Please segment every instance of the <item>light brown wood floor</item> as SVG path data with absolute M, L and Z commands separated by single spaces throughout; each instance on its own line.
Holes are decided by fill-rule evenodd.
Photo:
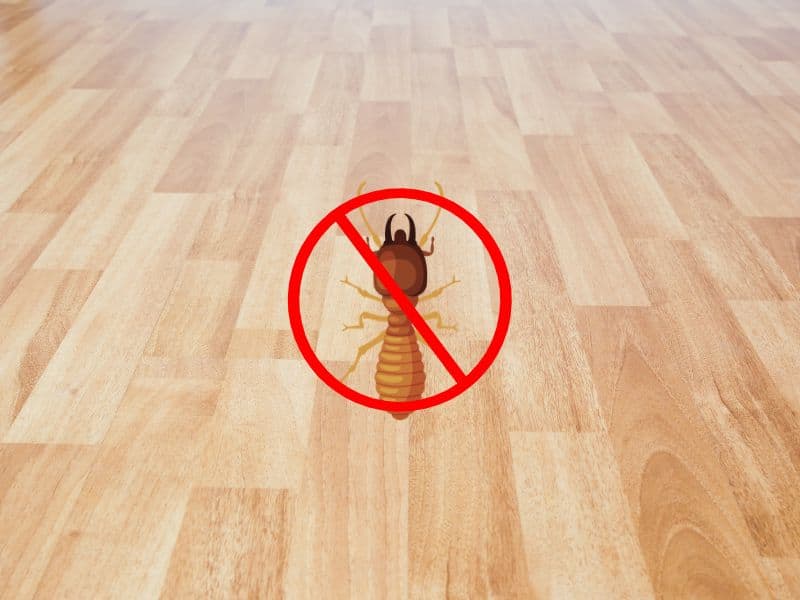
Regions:
M 794 0 L 491 2 L 291 2 L 180 0 L 0 0 L 0 591 L 7 598 L 103 597 L 480 598 L 706 598 L 800 597 L 800 9 Z M 512 329 L 499 360 L 477 386 L 457 400 L 401 421 L 345 401 L 319 383 L 297 353 L 285 314 L 288 270 L 301 241 L 318 218 L 353 194 L 362 178 L 372 187 L 444 185 L 446 194 L 476 213 L 496 235 L 509 263 L 515 293 Z M 491 332 L 496 307 L 492 272 L 453 219 L 442 218 L 431 263 L 431 284 L 461 278 L 435 305 L 460 328 L 441 336 L 459 358 L 479 354 Z M 341 322 L 358 314 L 361 299 L 338 279 L 369 285 L 370 277 L 341 234 L 326 236 L 304 283 L 304 311 L 319 353 L 339 371 L 380 325 L 342 333 Z M 374 352 L 360 366 L 353 384 L 368 387 Z M 429 360 L 432 387 L 446 385 L 445 375 Z

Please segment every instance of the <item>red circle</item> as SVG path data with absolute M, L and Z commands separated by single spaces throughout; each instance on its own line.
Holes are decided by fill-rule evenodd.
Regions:
M 388 188 L 372 191 L 352 198 L 330 212 L 315 226 L 301 246 L 291 271 L 288 293 L 288 307 L 291 330 L 301 353 L 317 376 L 336 392 L 348 399 L 365 406 L 390 412 L 409 412 L 432 407 L 452 399 L 467 390 L 486 372 L 499 353 L 509 327 L 511 311 L 511 286 L 507 266 L 496 241 L 478 219 L 463 207 L 444 197 L 427 191 L 410 188 Z M 461 219 L 476 233 L 488 251 L 497 275 L 499 291 L 499 306 L 497 327 L 485 353 L 469 373 L 454 385 L 432 396 L 415 400 L 394 402 L 371 397 L 349 387 L 333 375 L 316 355 L 305 333 L 300 308 L 300 291 L 303 274 L 313 249 L 327 230 L 336 224 L 337 219 L 362 206 L 383 200 L 405 198 L 427 202 L 442 207 Z

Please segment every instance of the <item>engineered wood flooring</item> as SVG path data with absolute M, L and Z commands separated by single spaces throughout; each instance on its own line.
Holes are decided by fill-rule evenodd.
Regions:
M 793 0 L 531 0 L 310 0 L 0 0 L 0 598 L 42 598 L 800 598 L 800 6 Z M 504 348 L 488 373 L 458 399 L 401 420 L 344 400 L 315 377 L 294 344 L 287 312 L 288 273 L 303 239 L 321 216 L 354 194 L 363 180 L 367 190 L 388 187 L 437 188 L 476 215 L 495 236 L 507 260 L 513 287 L 512 323 Z M 436 253 L 428 259 L 430 289 L 458 279 L 430 303 L 457 331 L 441 330 L 441 340 L 466 370 L 483 354 L 499 312 L 495 274 L 481 245 L 460 221 L 445 212 L 435 225 Z M 331 230 L 315 248 L 304 278 L 300 305 L 312 345 L 330 370 L 342 375 L 361 345 L 380 331 L 380 324 L 342 331 L 375 305 L 341 281 L 372 288 L 372 274 L 341 232 Z M 433 207 L 396 200 L 364 212 L 379 233 L 390 212 L 411 212 L 421 233 L 435 220 Z M 378 348 L 370 350 L 348 383 L 371 394 Z M 423 347 L 430 393 L 452 384 L 446 369 Z M 350 217 L 365 237 L 370 233 L 356 212 Z

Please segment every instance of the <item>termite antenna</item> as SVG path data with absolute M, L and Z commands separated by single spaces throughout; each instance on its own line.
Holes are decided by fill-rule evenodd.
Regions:
M 380 238 L 371 226 L 367 219 L 366 215 L 363 209 L 363 207 L 359 207 L 359 213 L 373 241 L 377 247 L 381 246 Z M 367 181 L 364 180 L 359 183 L 357 190 L 357 195 L 361 195 Z
M 419 244 L 421 247 L 425 245 L 438 220 L 442 210 L 442 207 L 438 207 L 436 214 L 430 226 L 420 239 Z M 438 181 L 434 181 L 440 196 L 444 196 L 444 192 L 442 186 Z
M 416 244 L 416 228 L 415 224 L 413 220 L 409 215 L 404 213 L 409 223 L 409 242 Z
M 385 239 L 384 244 L 392 243 L 393 239 L 392 240 L 391 224 L 395 214 L 393 214 L 386 220 L 385 231 Z

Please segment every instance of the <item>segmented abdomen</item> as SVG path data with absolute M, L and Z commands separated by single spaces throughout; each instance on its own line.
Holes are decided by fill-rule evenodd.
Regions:
M 406 316 L 391 297 L 383 297 L 383 303 L 389 311 L 388 324 L 378 360 L 375 378 L 377 391 L 381 399 L 399 401 L 403 401 L 421 398 L 424 390 L 425 378 L 424 367 L 415 331 Z M 416 304 L 416 298 L 410 297 L 411 302 Z

